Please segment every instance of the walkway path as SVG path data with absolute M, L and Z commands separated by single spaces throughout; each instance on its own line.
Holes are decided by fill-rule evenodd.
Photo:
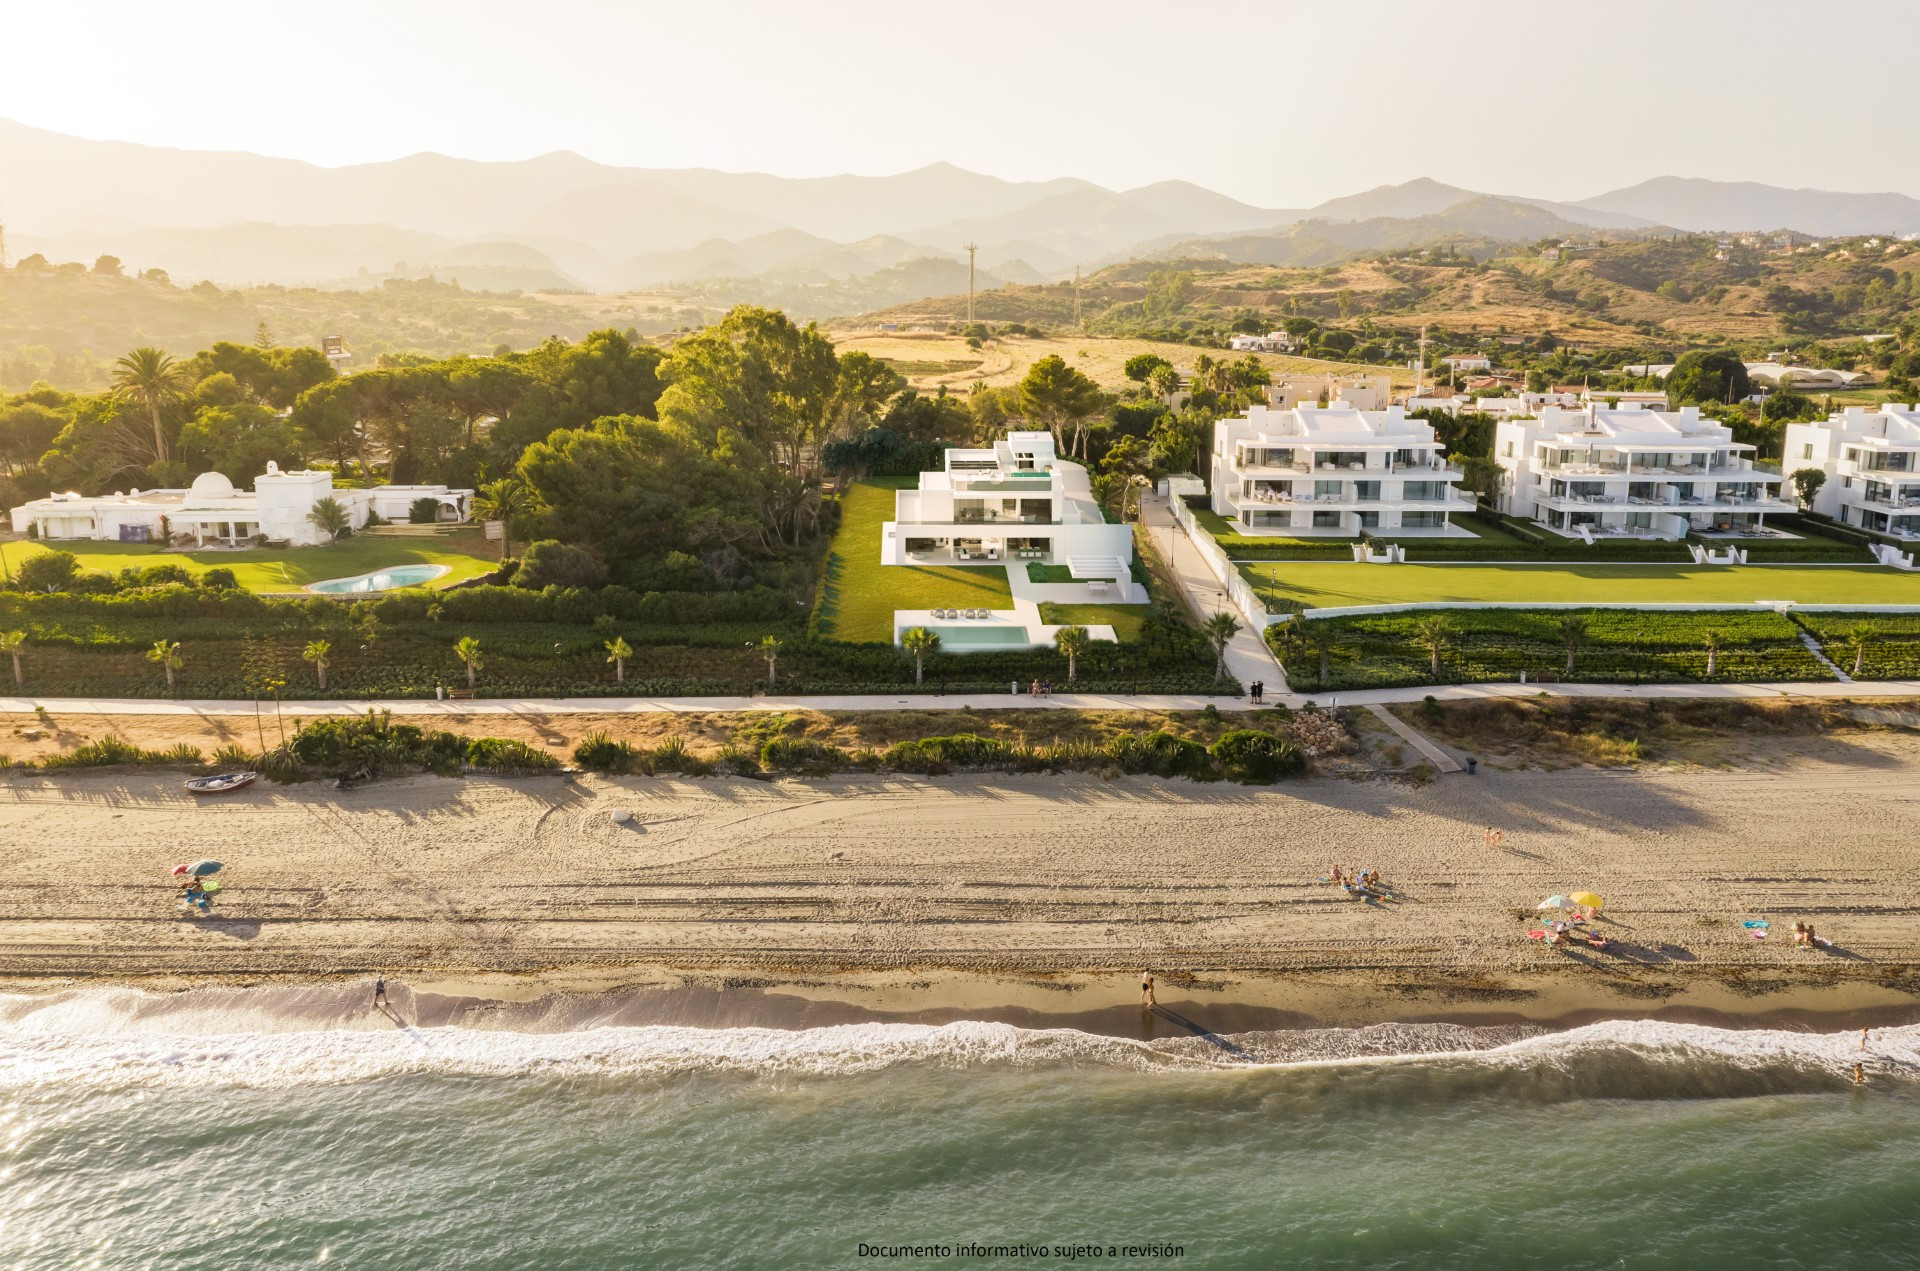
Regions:
M 1204 619 L 1221 612 L 1230 614 L 1243 627 L 1226 649 L 1228 671 L 1246 686 L 1257 680 L 1267 685 L 1269 700 L 1278 700 L 1286 682 L 1281 667 L 1258 634 L 1248 627 L 1168 507 L 1166 498 L 1148 491 L 1141 496 L 1140 509 L 1142 523 L 1147 526 L 1153 542 L 1175 574 L 1194 611 Z
M 1382 705 L 1374 704 L 1367 707 L 1369 712 L 1422 754 L 1439 772 L 1458 772 L 1462 770 L 1462 765 L 1430 739 L 1407 724 Z

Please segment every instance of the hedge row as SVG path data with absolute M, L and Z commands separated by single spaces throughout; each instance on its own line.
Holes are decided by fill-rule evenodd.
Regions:
M 851 751 L 807 738 L 775 738 L 765 742 L 757 755 L 731 747 L 714 760 L 695 759 L 677 738 L 651 750 L 612 740 L 603 733 L 588 736 L 575 751 L 575 761 L 584 769 L 611 774 L 701 773 L 718 770 L 737 773 L 776 772 L 822 775 L 848 771 L 885 771 L 940 775 L 957 770 L 1035 772 L 1110 770 L 1209 781 L 1223 778 L 1248 783 L 1267 783 L 1305 771 L 1306 758 L 1297 743 L 1263 731 L 1247 729 L 1225 733 L 1210 746 L 1161 731 L 1140 736 L 1122 735 L 1100 744 L 1081 742 L 1035 746 L 965 733 L 899 742 L 883 752 Z

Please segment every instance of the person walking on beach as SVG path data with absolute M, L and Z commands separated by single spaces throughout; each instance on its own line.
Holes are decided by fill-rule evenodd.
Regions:
M 376 1009 L 386 1006 L 387 1002 L 386 986 L 384 976 L 380 975 L 376 977 L 373 993 L 372 1005 Z
M 1142 1007 L 1150 1009 L 1156 1006 L 1153 975 L 1149 972 L 1144 972 L 1142 980 Z
M 1869 1029 L 1863 1028 L 1861 1032 L 1859 1047 L 1860 1052 L 1864 1052 L 1868 1049 Z

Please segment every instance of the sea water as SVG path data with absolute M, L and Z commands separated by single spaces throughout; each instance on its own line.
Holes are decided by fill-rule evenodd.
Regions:
M 1611 1021 L 1559 1032 L 1429 1025 L 1125 1039 L 992 1023 L 850 1025 L 799 1030 L 651 1026 L 421 1027 L 368 1010 L 360 993 L 320 989 L 155 998 L 122 990 L 0 1000 L 0 1267 L 626 1268 L 1069 1265 L 1203 1267 L 1920 1267 L 1920 1026 L 1877 1030 L 1863 1062 L 1858 1035 Z

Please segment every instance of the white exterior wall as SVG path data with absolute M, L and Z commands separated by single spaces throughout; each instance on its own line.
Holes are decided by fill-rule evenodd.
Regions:
M 1092 495 L 1085 467 L 1056 457 L 1050 433 L 1013 432 L 990 448 L 947 450 L 942 471 L 922 473 L 918 489 L 896 491 L 896 517 L 882 526 L 881 563 L 906 566 L 920 560 L 979 560 L 982 564 L 1023 560 L 1064 563 L 1073 556 L 1133 558 L 1131 527 L 1107 523 Z
M 1408 417 L 1400 406 L 1366 412 L 1338 402 L 1325 408 L 1299 407 L 1281 412 L 1254 406 L 1245 416 L 1216 423 L 1211 463 L 1212 508 L 1246 534 L 1357 536 L 1362 530 L 1384 534 L 1406 530 L 1443 534 L 1453 514 L 1472 509 L 1475 500 L 1456 489 L 1463 472 L 1450 466 L 1430 424 Z
M 1504 472 L 1500 509 L 1568 535 L 1588 530 L 1678 538 L 1693 530 L 1764 524 L 1764 515 L 1795 510 L 1779 491 L 1783 476 L 1754 465 L 1753 446 L 1732 441 L 1731 430 L 1689 408 L 1671 413 L 1636 409 L 1568 411 L 1557 407 L 1545 409 L 1537 419 L 1504 420 L 1496 426 L 1493 456 Z
M 1813 510 L 1850 526 L 1904 538 L 1920 538 L 1920 407 L 1889 402 L 1873 413 L 1856 406 L 1817 422 L 1789 425 L 1785 431 L 1783 468 L 1787 476 L 1805 467 L 1824 471 L 1828 478 L 1816 495 Z

